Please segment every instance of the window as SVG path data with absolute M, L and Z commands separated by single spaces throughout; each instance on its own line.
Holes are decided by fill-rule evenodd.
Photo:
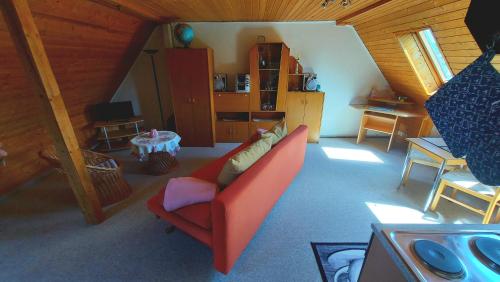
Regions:
M 445 82 L 449 81 L 453 76 L 453 75 L 440 48 L 431 30 L 432 29 L 425 29 L 418 32 L 418 34 L 428 54 L 442 81 Z
M 407 57 L 418 77 L 427 94 L 431 95 L 443 84 L 452 78 L 453 75 L 439 46 L 431 30 L 427 28 L 419 31 L 408 33 L 398 36 L 399 41 Z

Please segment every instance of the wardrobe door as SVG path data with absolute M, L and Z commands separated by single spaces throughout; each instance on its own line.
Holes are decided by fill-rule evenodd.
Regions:
M 192 146 L 196 142 L 193 119 L 193 106 L 191 96 L 189 71 L 191 67 L 185 63 L 185 59 L 190 57 L 184 50 L 172 49 L 168 49 L 166 54 L 170 88 L 174 107 L 174 112 L 176 124 L 176 132 L 181 136 L 181 146 Z
M 304 123 L 305 106 L 306 100 L 306 94 L 303 92 L 288 92 L 286 100 L 287 100 L 286 107 L 287 107 L 286 112 L 286 120 L 288 132 L 292 132 L 294 130 L 300 125 Z
M 214 128 L 212 116 L 213 110 L 213 97 L 211 87 L 212 77 L 212 73 L 211 69 L 213 60 L 211 50 L 205 49 L 195 49 L 190 59 L 193 60 L 193 67 L 190 71 L 190 90 L 193 101 L 193 115 L 192 117 L 196 139 L 196 146 L 214 146 Z

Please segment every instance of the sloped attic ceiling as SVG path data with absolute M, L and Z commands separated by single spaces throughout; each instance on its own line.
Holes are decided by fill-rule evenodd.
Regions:
M 428 27 L 432 29 L 454 74 L 458 73 L 480 55 L 480 51 L 464 22 L 465 15 L 471 0 L 351 0 L 351 5 L 344 7 L 340 6 L 341 0 L 331 1 L 324 10 L 321 6 L 324 0 L 299 0 L 295 1 L 269 0 L 188 0 L 181 1 L 166 0 L 144 0 L 131 6 L 137 10 L 154 17 L 176 19 L 176 21 L 308 21 L 335 20 L 339 24 L 346 24 L 353 25 L 393 89 L 400 94 L 410 96 L 421 105 L 429 97 L 425 91 L 404 53 L 396 37 L 397 33 Z M 117 3 L 121 3 L 125 6 L 128 1 L 122 0 L 108 0 Z M 500 67 L 500 60 L 498 56 L 494 61 L 495 65 Z
M 465 16 L 471 0 L 392 0 L 385 4 L 350 19 L 347 23 L 353 25 L 389 83 L 395 91 L 410 96 L 421 104 L 429 98 L 401 47 L 396 35 L 403 32 L 409 32 L 413 30 L 430 27 L 434 34 L 453 73 L 457 74 L 482 54 L 464 22 Z M 498 55 L 492 63 L 500 69 L 500 59 Z
M 296 0 L 292 1 L 284 0 L 184 0 L 180 1 L 172 0 L 144 0 L 133 4 L 126 0 L 106 0 L 110 2 L 127 7 L 154 18 L 168 18 L 180 21 L 216 22 L 221 21 L 227 22 L 234 21 L 251 21 L 255 22 L 264 21 L 325 21 L 340 20 L 350 17 L 354 13 L 361 11 L 374 5 L 378 5 L 389 0 L 350 0 L 351 4 L 345 8 L 339 4 L 340 0 L 329 0 L 326 7 L 322 9 L 322 4 L 326 0 Z
M 34 0 L 29 2 L 34 18 L 39 30 L 77 136 L 81 145 L 85 146 L 94 132 L 88 116 L 88 106 L 109 100 L 133 62 L 154 27 L 153 23 L 118 11 L 90 1 L 70 0 L 61 1 L 55 0 Z M 45 128 L 40 104 L 25 73 L 4 21 L 2 13 L 0 14 L 0 140 L 9 153 L 8 166 L 0 168 L 0 194 L 25 181 L 45 169 L 47 165 L 37 156 L 40 150 L 50 144 L 51 140 Z

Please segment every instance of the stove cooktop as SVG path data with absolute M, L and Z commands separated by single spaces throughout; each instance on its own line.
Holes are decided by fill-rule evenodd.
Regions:
M 432 232 L 428 232 L 420 231 L 412 232 L 384 230 L 384 233 L 412 273 L 421 281 L 500 281 L 500 234 L 495 232 L 475 231 L 467 231 L 454 233 Z

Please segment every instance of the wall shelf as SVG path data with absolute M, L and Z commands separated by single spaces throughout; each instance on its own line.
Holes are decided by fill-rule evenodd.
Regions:
M 255 45 L 250 51 L 250 69 L 251 83 L 250 108 L 252 112 L 265 111 L 279 111 L 284 112 L 286 109 L 286 95 L 288 80 L 288 67 L 289 49 L 283 42 L 277 43 L 265 43 Z

